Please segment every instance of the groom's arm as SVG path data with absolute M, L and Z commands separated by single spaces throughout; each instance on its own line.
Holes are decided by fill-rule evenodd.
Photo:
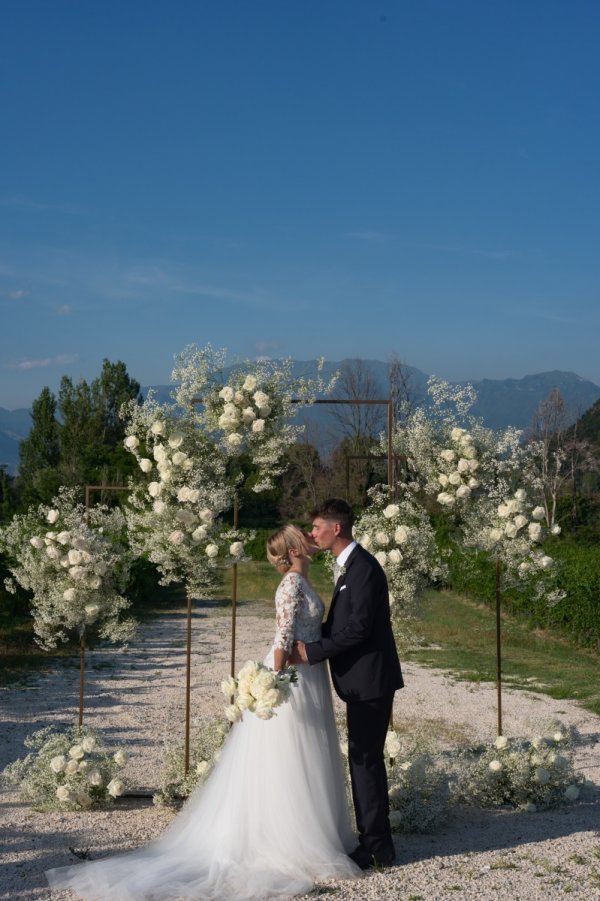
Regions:
M 379 575 L 376 569 L 367 563 L 359 566 L 355 563 L 353 567 L 352 578 L 348 580 L 347 585 L 350 592 L 349 607 L 349 615 L 344 626 L 336 630 L 332 630 L 330 636 L 305 644 L 305 653 L 309 664 L 318 663 L 336 656 L 365 642 L 370 636 L 381 599 L 381 594 L 385 589 L 383 572 Z

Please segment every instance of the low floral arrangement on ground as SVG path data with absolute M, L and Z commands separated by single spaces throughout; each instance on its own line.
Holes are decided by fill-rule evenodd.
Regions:
M 262 663 L 248 660 L 236 677 L 228 676 L 221 684 L 222 693 L 234 700 L 224 711 L 229 722 L 234 723 L 241 719 L 244 711 L 248 710 L 261 719 L 266 720 L 275 716 L 275 708 L 289 700 L 292 685 L 297 681 L 297 672 L 294 666 L 276 672 Z
M 60 731 L 53 727 L 48 727 L 34 733 L 25 739 L 24 744 L 32 752 L 10 764 L 1 773 L 4 784 L 17 786 L 23 799 L 31 804 L 34 809 L 42 811 L 59 810 L 82 810 L 115 799 L 125 793 L 125 784 L 119 775 L 128 758 L 122 749 L 110 750 L 106 747 L 99 733 L 91 729 L 74 727 L 66 731 Z
M 210 719 L 196 724 L 190 745 L 190 766 L 186 775 L 185 770 L 185 755 L 183 746 L 166 745 L 164 754 L 165 764 L 159 791 L 153 796 L 153 802 L 157 807 L 173 804 L 189 796 L 194 789 L 205 782 L 220 756 L 220 749 L 230 729 L 230 724 L 220 719 Z

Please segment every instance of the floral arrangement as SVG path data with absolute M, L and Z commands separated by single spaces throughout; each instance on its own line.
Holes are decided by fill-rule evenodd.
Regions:
M 34 809 L 45 811 L 54 810 L 82 810 L 118 797 L 125 793 L 125 784 L 119 775 L 128 758 L 122 748 L 114 752 L 107 749 L 97 732 L 89 729 L 72 728 L 67 731 L 58 731 L 53 727 L 47 727 L 29 736 L 24 743 L 32 752 L 8 765 L 2 772 L 3 781 L 9 785 L 17 785 L 24 800 L 32 804 Z
M 159 790 L 153 797 L 153 803 L 157 806 L 163 806 L 174 803 L 189 796 L 194 789 L 205 782 L 219 757 L 221 747 L 230 729 L 230 724 L 217 719 L 201 722 L 201 728 L 196 730 L 191 743 L 190 754 L 191 765 L 186 775 L 185 770 L 185 755 L 183 747 L 169 745 L 165 746 L 165 765 Z
M 416 613 L 415 604 L 417 595 L 428 583 L 442 578 L 445 570 L 438 552 L 434 533 L 427 513 L 411 491 L 404 486 L 399 486 L 397 499 L 391 504 L 389 493 L 383 486 L 377 486 L 369 490 L 369 504 L 354 526 L 354 534 L 358 542 L 373 554 L 385 570 L 390 590 L 390 600 L 395 633 L 400 638 L 407 640 L 412 639 L 412 622 Z
M 36 641 L 45 649 L 54 648 L 59 641 L 66 641 L 74 631 L 81 639 L 93 623 L 100 636 L 115 641 L 128 640 L 135 628 L 134 620 L 121 618 L 129 602 L 122 594 L 128 581 L 131 556 L 124 542 L 125 520 L 120 510 L 95 507 L 88 511 L 76 501 L 77 489 L 62 488 L 50 507 L 42 505 L 16 517 L 0 531 L 0 548 L 7 554 L 12 578 L 5 582 L 8 591 L 15 590 L 13 579 L 31 593 Z
M 175 396 L 181 409 L 195 409 L 195 418 L 199 427 L 214 437 L 226 458 L 244 453 L 249 453 L 259 473 L 252 490 L 259 492 L 271 489 L 285 468 L 284 457 L 286 449 L 296 442 L 305 426 L 291 423 L 300 406 L 311 404 L 317 394 L 327 394 L 332 390 L 335 379 L 327 383 L 320 376 L 324 361 L 319 361 L 317 378 L 311 379 L 294 377 L 292 360 L 275 361 L 263 360 L 259 362 L 245 361 L 231 368 L 225 385 L 223 381 L 226 364 L 226 350 L 215 351 L 210 344 L 200 350 L 192 344 L 177 356 L 171 379 L 179 384 Z
M 458 502 L 468 500 L 474 490 L 480 487 L 481 483 L 476 476 L 480 463 L 477 457 L 477 449 L 473 441 L 472 435 L 462 428 L 456 426 L 450 429 L 450 440 L 451 446 L 443 448 L 439 453 L 440 471 L 438 475 L 438 480 L 442 489 L 437 495 L 437 502 L 443 505 L 451 507 Z
M 576 736 L 574 730 L 565 728 L 562 724 L 555 724 L 549 737 L 537 737 L 527 740 L 499 736 L 491 746 L 483 747 L 467 753 L 459 769 L 454 799 L 458 802 L 483 807 L 507 806 L 529 812 L 554 807 L 577 800 L 582 792 L 590 785 L 574 772 L 573 741 Z
M 142 476 L 131 482 L 130 502 L 126 512 L 132 549 L 139 555 L 144 554 L 156 565 L 161 575 L 161 585 L 182 580 L 193 597 L 205 597 L 214 587 L 217 564 L 224 559 L 232 563 L 245 559 L 243 542 L 246 536 L 234 530 L 219 531 L 218 517 L 231 503 L 231 489 L 226 485 L 224 461 L 215 452 L 213 443 L 198 430 L 190 419 L 182 419 L 172 407 L 157 404 L 151 395 L 142 406 L 130 405 L 125 447 L 136 457 Z
M 221 690 L 227 696 L 234 699 L 224 711 L 229 722 L 234 723 L 241 719 L 243 712 L 248 710 L 264 721 L 275 716 L 275 708 L 286 702 L 290 698 L 291 687 L 297 680 L 297 670 L 292 666 L 278 672 L 276 672 L 258 661 L 247 661 L 235 678 L 230 676 L 221 682 Z

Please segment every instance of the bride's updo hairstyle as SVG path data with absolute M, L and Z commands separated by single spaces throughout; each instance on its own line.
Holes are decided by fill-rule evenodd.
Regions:
M 293 549 L 306 556 L 310 556 L 310 547 L 305 535 L 297 526 L 287 524 L 279 529 L 268 538 L 266 548 L 267 559 L 277 570 L 283 573 L 287 572 L 293 563 L 289 555 L 289 551 Z

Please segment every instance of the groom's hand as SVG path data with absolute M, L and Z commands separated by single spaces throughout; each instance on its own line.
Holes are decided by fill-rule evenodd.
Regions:
M 308 658 L 306 654 L 305 645 L 303 641 L 295 641 L 293 645 L 291 655 L 288 661 L 292 664 L 303 664 L 308 663 Z

